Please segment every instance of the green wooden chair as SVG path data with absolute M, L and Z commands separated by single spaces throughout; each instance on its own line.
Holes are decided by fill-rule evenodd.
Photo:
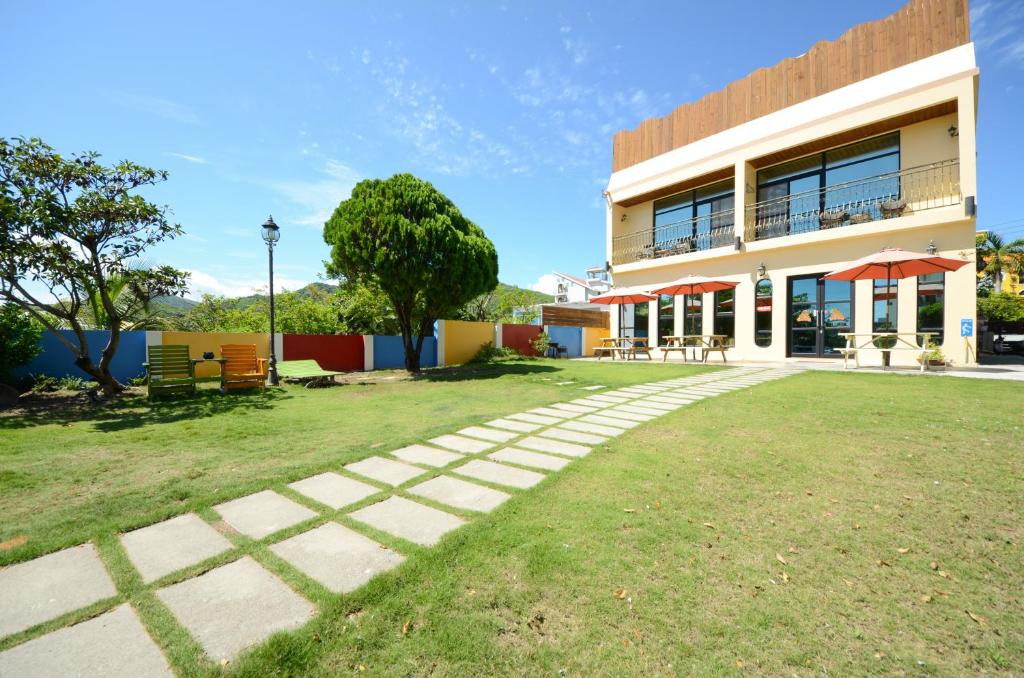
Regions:
M 186 392 L 194 394 L 196 386 L 195 369 L 195 364 L 190 357 L 188 345 L 154 345 L 148 347 L 148 362 L 143 364 L 147 371 L 148 397 L 170 393 Z

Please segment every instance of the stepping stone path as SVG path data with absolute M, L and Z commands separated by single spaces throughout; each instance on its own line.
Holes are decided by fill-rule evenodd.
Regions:
M 422 547 L 432 546 L 475 514 L 492 512 L 514 496 L 590 453 L 593 447 L 644 423 L 695 403 L 796 373 L 794 369 L 729 368 L 712 373 L 624 387 L 495 419 L 389 452 L 387 457 L 371 456 L 344 466 L 343 473 L 328 471 L 289 483 L 287 487 L 320 507 L 316 511 L 268 489 L 212 507 L 241 536 L 268 541 L 278 567 L 292 568 L 336 594 L 347 594 L 405 561 L 403 554 L 378 542 L 382 533 Z M 128 603 L 113 604 L 118 593 L 94 545 L 85 544 L 0 569 L 0 639 L 26 631 L 24 640 L 0 653 L 0 675 L 169 676 L 173 668 Z M 156 590 L 155 595 L 213 662 L 229 661 L 278 632 L 298 628 L 316 615 L 318 608 L 258 562 L 268 556 L 257 550 L 252 556 L 239 552 L 234 534 L 224 536 L 197 514 L 186 514 L 119 535 L 128 558 L 146 586 L 232 550 L 239 556 L 229 563 Z M 111 608 L 86 621 L 42 634 L 34 627 L 109 599 Z M 311 528 L 282 540 L 271 535 L 308 521 Z M 342 474 L 354 475 L 397 489 L 387 490 Z M 356 510 L 349 508 L 380 494 L 387 496 Z M 607 387 L 593 384 L 581 390 L 596 391 Z
M 233 658 L 243 650 L 264 640 L 279 631 L 298 628 L 314 616 L 316 610 L 313 604 L 300 596 L 249 556 L 245 557 L 199 576 L 157 591 L 156 595 L 197 640 L 210 658 L 216 661 Z
M 355 503 L 381 491 L 376 487 L 345 477 L 333 472 L 326 472 L 292 483 L 287 486 L 295 491 L 336 510 Z
M 213 507 L 229 525 L 239 532 L 254 539 L 259 539 L 317 516 L 315 512 L 272 491 L 266 490 L 217 505 Z
M 398 486 L 418 476 L 423 475 L 426 471 L 420 468 L 404 463 L 376 456 L 372 456 L 357 462 L 346 465 L 344 470 L 393 486 Z
M 142 575 L 143 583 L 149 583 L 166 575 L 220 554 L 233 548 L 232 543 L 195 514 L 186 514 L 121 535 L 121 540 L 129 559 Z

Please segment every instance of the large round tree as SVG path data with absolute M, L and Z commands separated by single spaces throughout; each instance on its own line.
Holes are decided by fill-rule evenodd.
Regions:
M 423 337 L 432 334 L 434 321 L 452 314 L 467 301 L 496 287 L 498 266 L 496 250 L 481 229 L 462 214 L 453 202 L 429 183 L 410 174 L 399 174 L 385 180 L 365 180 L 355 186 L 349 199 L 342 201 L 324 226 L 324 239 L 331 247 L 331 259 L 327 264 L 328 274 L 359 283 L 373 284 L 383 290 L 395 312 L 404 344 L 407 371 L 419 371 Z

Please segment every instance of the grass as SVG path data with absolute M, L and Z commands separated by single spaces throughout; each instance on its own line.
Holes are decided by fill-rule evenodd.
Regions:
M 44 550 L 94 537 L 118 585 L 121 600 L 131 600 L 180 673 L 191 674 L 285 675 L 564 674 L 936 674 L 1018 673 L 1024 660 L 1020 591 L 1024 415 L 1017 383 L 896 375 L 808 373 L 705 400 L 632 430 L 427 550 L 375 533 L 371 535 L 409 556 L 405 564 L 349 596 L 334 596 L 276 560 L 263 543 L 232 536 L 239 550 L 157 583 L 167 584 L 248 552 L 320 606 L 318 619 L 295 633 L 281 634 L 228 667 L 213 666 L 127 564 L 114 531 L 193 508 L 211 520 L 210 504 L 371 454 L 370 440 L 401 444 L 568 396 L 558 380 L 618 384 L 669 378 L 693 367 L 537 362 L 491 367 L 473 375 L 453 369 L 441 379 L 314 391 L 293 390 L 216 412 L 218 398 L 196 399 L 204 419 L 159 420 L 174 410 L 126 402 L 123 414 L 43 424 L 0 420 L 5 471 L 44 476 L 29 488 L 0 484 L 3 538 L 27 533 L 29 542 L 0 556 L 17 561 Z M 57 498 L 78 496 L 76 510 L 53 505 Z M 286 424 L 296 430 L 263 439 L 253 431 L 283 431 Z M 291 533 L 342 515 L 328 512 Z M 388 402 L 387 426 L 364 421 L 379 416 Z M 123 477 L 79 484 L 75 478 Z M 190 494 L 171 500 L 174 487 Z M 183 440 L 180 427 L 197 425 Z

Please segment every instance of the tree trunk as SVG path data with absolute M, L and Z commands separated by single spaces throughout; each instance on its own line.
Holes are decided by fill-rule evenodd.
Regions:
M 73 330 L 79 342 L 75 365 L 95 380 L 102 389 L 105 396 L 110 397 L 124 391 L 125 387 L 116 380 L 109 372 L 109 364 L 119 341 L 119 335 L 112 332 L 110 341 L 104 349 L 99 367 L 94 363 L 89 355 L 88 342 L 83 329 L 77 323 L 73 322 Z

